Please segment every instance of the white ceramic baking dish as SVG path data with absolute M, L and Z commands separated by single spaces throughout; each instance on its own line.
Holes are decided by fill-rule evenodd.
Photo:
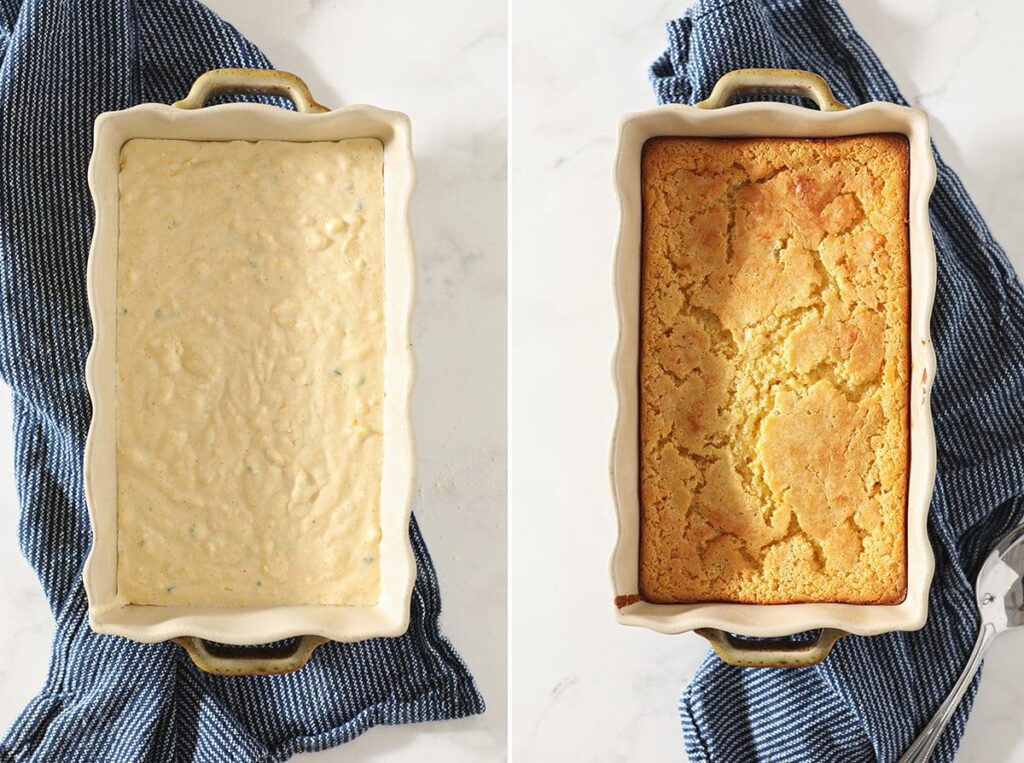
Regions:
M 300 668 L 315 647 L 326 640 L 349 641 L 402 634 L 408 628 L 410 597 L 417 570 L 409 539 L 415 460 L 410 408 L 414 363 L 409 334 L 415 281 L 414 251 L 407 210 L 415 182 L 409 119 L 403 114 L 360 104 L 330 111 L 314 101 L 303 81 L 288 73 L 262 70 L 222 69 L 201 75 L 186 98 L 172 106 L 152 103 L 98 116 L 88 179 L 97 212 L 86 282 L 95 337 L 86 365 L 86 379 L 94 410 L 84 456 L 85 489 L 94 538 L 83 576 L 90 607 L 90 625 L 95 631 L 145 642 L 175 640 L 187 648 L 199 667 L 217 673 L 277 673 Z M 374 606 L 284 606 L 235 608 L 126 605 L 117 595 L 117 479 L 115 455 L 115 311 L 118 245 L 119 157 L 122 144 L 131 139 L 334 141 L 354 137 L 378 138 L 384 145 L 385 309 L 386 335 L 380 559 L 381 591 Z M 298 112 L 256 103 L 234 103 L 201 108 L 209 96 L 227 91 L 282 95 L 295 102 Z M 207 641 L 233 645 L 257 645 L 300 636 L 294 644 L 271 650 L 225 650 Z
M 615 181 L 621 215 L 614 274 L 620 333 L 613 369 L 619 407 L 611 454 L 611 482 L 618 519 L 618 536 L 610 565 L 617 621 L 670 634 L 694 630 L 709 639 L 722 657 L 735 665 L 809 665 L 824 658 L 837 639 L 846 633 L 865 635 L 920 628 L 926 620 L 928 592 L 935 564 L 927 535 L 927 518 L 935 476 L 935 445 L 930 408 L 930 390 L 936 367 L 929 326 L 936 281 L 936 265 L 927 207 L 936 176 L 925 113 L 917 110 L 879 101 L 849 109 L 835 100 L 823 78 L 804 71 L 751 69 L 730 72 L 717 83 L 709 99 L 695 106 L 669 105 L 626 116 L 620 125 Z M 907 508 L 907 594 L 898 605 L 858 605 L 827 603 L 776 605 L 705 603 L 674 605 L 649 603 L 639 599 L 639 486 L 638 365 L 641 228 L 641 151 L 646 140 L 655 136 L 754 137 L 833 137 L 868 133 L 899 133 L 908 137 L 910 154 L 909 220 L 911 288 L 910 465 Z M 728 106 L 733 95 L 761 91 L 801 95 L 816 101 L 820 111 L 777 102 L 754 102 Z M 740 641 L 733 636 L 780 637 L 823 628 L 820 636 L 811 641 Z

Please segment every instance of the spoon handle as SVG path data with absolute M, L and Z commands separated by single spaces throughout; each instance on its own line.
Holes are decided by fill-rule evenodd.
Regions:
M 986 623 L 982 626 L 969 659 L 956 683 L 929 723 L 908 748 L 897 763 L 927 763 L 942 734 L 971 683 L 973 678 L 979 667 L 985 652 L 997 634 L 996 628 L 991 623 Z

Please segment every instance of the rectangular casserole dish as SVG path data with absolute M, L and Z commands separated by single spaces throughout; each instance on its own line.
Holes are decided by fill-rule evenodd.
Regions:
M 96 209 L 96 222 L 88 266 L 87 285 L 94 335 L 85 373 L 94 410 L 84 458 L 85 488 L 94 540 L 83 574 L 89 605 L 90 626 L 97 632 L 149 642 L 177 639 L 203 669 L 223 673 L 281 673 L 301 666 L 315 647 L 326 640 L 349 641 L 403 634 L 408 627 L 410 599 L 417 568 L 408 536 L 415 468 L 410 406 L 413 372 L 410 326 L 416 268 L 407 209 L 415 181 L 409 120 L 404 114 L 361 105 L 329 111 L 314 101 L 304 83 L 293 75 L 276 71 L 228 69 L 208 72 L 197 80 L 187 98 L 174 105 L 146 104 L 97 117 L 89 181 Z M 384 363 L 383 450 L 380 490 L 380 596 L 375 604 L 364 606 L 293 605 L 246 607 L 138 606 L 117 597 L 118 545 L 116 443 L 115 351 L 120 151 L 133 138 L 209 141 L 335 141 L 351 138 L 376 138 L 382 142 L 384 159 Z M 287 96 L 296 104 L 298 112 L 256 103 L 234 103 L 202 108 L 207 97 L 228 90 Z M 230 655 L 207 641 L 230 645 L 256 645 L 300 636 L 294 646 L 263 652 L 232 650 Z
M 805 665 L 823 659 L 837 638 L 846 633 L 865 635 L 921 628 L 927 616 L 927 600 L 934 562 L 927 535 L 927 517 L 935 475 L 935 446 L 929 398 L 936 363 L 928 329 L 936 279 L 935 257 L 928 216 L 928 202 L 936 175 L 924 112 L 888 103 L 870 103 L 849 110 L 834 99 L 826 83 L 817 75 L 800 71 L 755 69 L 734 71 L 722 77 L 709 98 L 697 106 L 669 105 L 627 116 L 621 121 L 615 175 L 621 215 L 614 274 L 620 333 L 613 371 L 619 406 L 611 453 L 611 484 L 618 520 L 618 536 L 610 565 L 617 621 L 671 634 L 697 629 L 729 663 L 749 665 Z M 639 597 L 639 403 L 638 374 L 640 319 L 641 205 L 641 154 L 645 141 L 655 136 L 821 138 L 891 132 L 908 137 L 910 157 L 909 218 L 910 271 L 910 459 L 907 507 L 907 597 L 896 605 L 809 603 L 761 605 L 708 602 L 672 605 L 645 602 Z M 746 91 L 779 92 L 813 98 L 821 111 L 775 102 L 754 102 L 723 108 L 735 94 Z M 774 638 L 824 628 L 817 642 L 749 642 L 746 647 L 728 634 Z

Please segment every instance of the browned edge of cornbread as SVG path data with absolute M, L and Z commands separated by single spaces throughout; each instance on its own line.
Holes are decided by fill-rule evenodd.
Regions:
M 621 609 L 643 600 L 639 594 L 629 594 L 627 595 L 620 595 L 615 597 L 614 602 L 616 608 Z
M 910 457 L 910 415 L 909 386 L 911 377 L 909 304 L 910 298 L 910 254 L 908 221 L 909 187 L 909 143 L 905 135 L 872 133 L 865 136 L 843 136 L 839 138 L 697 138 L 691 140 L 730 142 L 736 144 L 752 142 L 806 142 L 827 143 L 843 141 L 856 137 L 868 137 L 890 143 L 900 164 L 898 171 L 903 179 L 904 224 L 901 228 L 903 239 L 898 244 L 903 253 L 905 282 L 904 297 L 895 308 L 906 330 L 904 341 L 905 358 L 902 379 L 907 386 L 901 401 L 906 418 L 903 429 L 905 439 L 902 451 L 902 483 L 900 488 L 903 502 L 902 535 L 902 586 L 890 596 L 881 596 L 865 600 L 856 600 L 857 604 L 897 604 L 905 599 L 907 575 L 907 495 Z M 692 603 L 716 601 L 747 604 L 764 603 L 747 597 L 737 596 L 726 599 L 665 597 L 649 589 L 644 573 L 646 558 L 644 538 L 647 530 L 642 492 L 638 483 L 640 513 L 639 598 L 654 603 Z M 639 355 L 637 369 L 637 381 L 642 413 L 644 392 L 640 371 L 645 349 L 645 322 L 643 300 L 647 278 L 646 265 L 650 240 L 647 233 L 646 203 L 642 200 L 640 281 L 641 299 Z M 836 597 L 827 599 L 792 598 L 767 603 L 844 603 L 850 600 Z M 643 148 L 643 158 L 647 157 L 649 147 L 663 141 L 673 141 L 679 139 L 666 136 L 648 139 Z M 643 414 L 638 427 L 638 458 L 643 464 Z M 646 162 L 642 161 L 642 198 L 646 197 Z M 616 605 L 621 600 L 634 600 L 633 595 L 617 598 Z M 637 482 L 642 480 L 642 469 Z

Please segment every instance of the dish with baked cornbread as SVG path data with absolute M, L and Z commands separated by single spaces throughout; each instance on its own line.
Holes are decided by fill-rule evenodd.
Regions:
M 281 673 L 301 667 L 319 643 L 401 635 L 407 629 L 416 568 L 409 537 L 414 466 L 410 405 L 413 371 L 410 331 L 415 265 L 407 210 L 415 179 L 408 117 L 366 105 L 327 111 L 294 74 L 263 70 L 221 69 L 202 74 L 187 97 L 173 106 L 147 104 L 98 117 L 89 179 L 97 214 L 87 280 L 95 336 L 85 372 L 94 410 L 85 452 L 85 489 L 95 539 L 83 574 L 93 630 L 146 642 L 176 640 L 202 669 L 223 674 Z M 257 103 L 233 103 L 204 107 L 209 96 L 239 90 L 287 97 L 298 111 Z M 284 646 L 257 646 L 294 638 Z
M 614 178 L 621 208 L 614 280 L 620 332 L 613 370 L 619 406 L 612 445 L 611 478 L 619 531 L 610 566 L 617 621 L 672 634 L 696 629 L 725 660 L 738 665 L 793 666 L 819 662 L 844 633 L 868 635 L 923 626 L 933 565 L 926 520 L 935 473 L 935 445 L 928 397 L 936 366 L 928 328 L 936 274 L 927 205 L 936 174 L 924 113 L 885 102 L 848 108 L 836 100 L 821 76 L 801 71 L 750 68 L 724 74 L 706 100 L 694 106 L 666 105 L 622 119 Z M 803 96 L 818 108 L 763 100 L 730 105 L 734 97 L 768 92 Z M 778 640 L 808 630 L 810 638 Z

